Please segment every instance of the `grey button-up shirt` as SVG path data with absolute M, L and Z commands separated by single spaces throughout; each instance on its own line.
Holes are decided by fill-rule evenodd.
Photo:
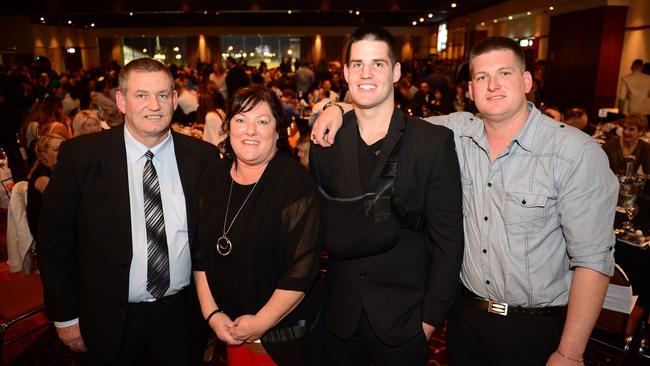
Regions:
M 430 118 L 430 122 L 446 126 L 454 132 L 462 179 L 465 244 L 461 278 L 464 285 L 482 297 L 527 307 L 567 305 L 572 276 L 571 267 L 585 267 L 610 276 L 613 272 L 615 238 L 612 230 L 618 191 L 618 181 L 609 168 L 607 157 L 601 148 L 589 136 L 574 128 L 548 118 L 529 103 L 529 116 L 524 127 L 508 146 L 494 161 L 490 161 L 489 147 L 482 120 L 466 112 Z

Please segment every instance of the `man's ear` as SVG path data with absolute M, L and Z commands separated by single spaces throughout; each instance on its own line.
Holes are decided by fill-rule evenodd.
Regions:
M 116 103 L 121 113 L 126 114 L 126 95 L 125 95 L 118 89 L 115 94 Z

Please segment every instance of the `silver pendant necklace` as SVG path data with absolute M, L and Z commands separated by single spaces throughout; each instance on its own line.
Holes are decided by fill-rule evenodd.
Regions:
M 239 214 L 243 208 L 250 197 L 255 188 L 259 182 L 259 180 L 255 183 L 253 187 L 246 197 L 244 201 L 240 207 L 235 214 L 230 224 L 226 227 L 227 219 L 233 186 L 234 181 L 231 176 L 231 183 L 228 198 L 227 205 L 224 217 L 223 232 L 222 236 L 217 240 L 216 247 L 218 253 L 223 256 L 226 256 L 230 254 L 232 250 L 232 243 L 227 235 L 232 227 Z

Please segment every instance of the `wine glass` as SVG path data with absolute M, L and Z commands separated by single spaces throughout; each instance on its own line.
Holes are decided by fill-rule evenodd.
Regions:
M 640 207 L 636 204 L 636 200 L 626 200 L 623 205 L 627 217 L 627 221 L 622 224 L 624 230 L 632 233 L 636 232 L 632 221 L 637 215 Z

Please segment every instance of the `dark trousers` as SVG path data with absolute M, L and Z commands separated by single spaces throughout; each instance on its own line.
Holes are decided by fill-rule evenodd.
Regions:
M 159 301 L 146 303 L 128 303 L 126 328 L 121 346 L 116 359 L 112 364 L 117 365 L 166 365 L 189 366 L 192 362 L 189 326 L 190 318 L 186 303 L 187 289 L 176 294 L 163 298 Z M 88 364 L 93 365 L 103 364 L 98 360 L 94 359 L 92 354 L 88 354 Z
M 364 312 L 353 336 L 348 339 L 339 338 L 328 330 L 326 336 L 326 356 L 328 360 L 327 365 L 348 366 L 357 366 L 361 365 L 386 366 L 398 365 L 409 366 L 420 366 L 427 365 L 428 353 L 428 343 L 423 330 L 403 344 L 396 346 L 391 346 L 384 343 L 376 336 Z
M 447 342 L 451 365 L 456 366 L 464 366 L 497 365 L 501 366 L 514 365 L 525 365 L 529 366 L 540 365 L 545 365 L 548 359 L 558 346 L 564 325 L 565 316 L 560 314 L 554 315 L 527 315 L 515 314 L 504 316 L 492 313 L 469 306 L 465 295 L 459 294 L 457 301 L 453 307 L 448 320 Z

